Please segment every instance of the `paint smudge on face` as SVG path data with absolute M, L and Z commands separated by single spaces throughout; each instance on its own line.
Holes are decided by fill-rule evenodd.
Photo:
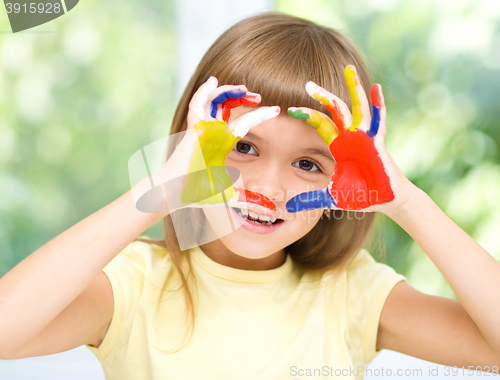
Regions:
M 242 202 L 253 203 L 264 207 L 274 211 L 276 210 L 276 206 L 270 199 L 259 193 L 254 192 L 246 189 L 242 189 L 235 186 L 235 190 L 238 192 L 239 196 L 238 201 Z
M 286 208 L 288 212 L 296 212 L 301 211 L 312 210 L 320 208 L 327 208 L 329 209 L 333 206 L 338 207 L 336 202 L 330 193 L 328 187 L 323 189 L 311 191 L 306 193 L 302 193 L 290 199 L 286 204 Z

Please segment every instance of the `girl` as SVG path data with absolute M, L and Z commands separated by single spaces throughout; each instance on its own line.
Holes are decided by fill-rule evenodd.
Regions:
M 6 359 L 52 354 L 85 345 L 99 358 L 108 379 L 290 379 L 305 376 L 363 378 L 366 365 L 384 348 L 443 364 L 497 373 L 500 360 L 500 329 L 496 323 L 500 310 L 500 265 L 441 211 L 428 196 L 406 179 L 384 148 L 385 109 L 380 86 L 371 88 L 372 118 L 367 97 L 371 78 L 355 47 L 338 32 L 296 17 L 270 12 L 240 22 L 223 34 L 206 53 L 182 96 L 174 116 L 171 134 L 185 133 L 177 148 L 169 151 L 164 168 L 110 204 L 67 230 L 26 258 L 0 280 L 0 356 Z M 405 278 L 386 265 L 376 262 L 363 247 L 377 211 L 391 217 L 415 239 L 447 279 L 460 301 L 422 294 L 407 284 Z M 150 183 L 160 184 L 166 198 L 165 209 L 142 213 L 135 207 L 136 194 L 152 195 Z M 165 241 L 137 237 L 158 220 L 164 219 Z M 210 169 L 225 166 L 241 172 L 241 179 L 233 186 L 227 172 Z M 195 243 L 190 250 L 181 250 L 178 235 L 184 234 Z M 202 158 L 209 169 L 188 175 Z M 219 227 L 222 220 L 233 221 L 231 233 Z M 171 184 L 180 177 L 187 179 L 181 191 Z M 183 217 L 174 224 L 171 217 L 182 212 Z M 324 209 L 330 217 L 321 217 Z

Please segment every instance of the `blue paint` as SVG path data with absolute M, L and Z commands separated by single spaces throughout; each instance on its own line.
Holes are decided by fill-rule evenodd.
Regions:
M 286 204 L 287 212 L 295 212 L 311 210 L 319 208 L 327 208 L 329 209 L 333 206 L 338 207 L 334 199 L 327 188 L 325 189 L 302 193 L 290 199 Z
M 374 105 L 372 105 L 373 116 L 371 122 L 370 128 L 367 132 L 367 135 L 371 138 L 372 138 L 377 134 L 379 127 L 380 121 L 380 117 L 379 108 Z
M 215 98 L 213 100 L 211 103 L 211 109 L 210 111 L 211 117 L 216 118 L 217 112 L 217 105 L 223 103 L 229 99 L 238 99 L 243 97 L 248 92 L 242 89 L 238 88 L 237 89 L 229 90 L 224 92 L 220 94 Z

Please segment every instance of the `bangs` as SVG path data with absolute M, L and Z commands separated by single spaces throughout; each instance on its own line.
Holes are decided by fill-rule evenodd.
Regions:
M 282 114 L 286 114 L 289 107 L 306 107 L 320 111 L 330 116 L 330 112 L 317 101 L 309 96 L 305 90 L 305 86 L 308 81 L 313 81 L 341 99 L 351 108 L 351 101 L 344 77 L 345 67 L 351 64 L 355 65 L 361 84 L 368 95 L 371 81 L 366 65 L 352 42 L 336 30 L 318 25 L 307 20 L 284 14 L 269 12 L 240 21 L 220 36 L 202 58 L 184 92 L 175 112 L 172 127 L 170 133 L 175 133 L 186 128 L 185 120 L 188 110 L 189 102 L 196 90 L 211 76 L 217 77 L 220 85 L 245 85 L 249 91 L 258 93 L 263 97 L 259 106 L 280 106 Z
M 262 101 L 258 106 L 281 106 L 281 113 L 286 113 L 289 107 L 307 107 L 330 114 L 317 100 L 311 98 L 305 90 L 305 85 L 308 81 L 312 81 L 339 97 L 350 107 L 351 103 L 344 77 L 344 67 L 353 63 L 358 69 L 362 69 L 356 60 L 337 40 L 336 35 L 330 30 L 324 29 L 315 25 L 298 25 L 291 28 L 273 32 L 253 38 L 250 37 L 238 44 L 234 44 L 235 49 L 228 49 L 216 58 L 227 61 L 225 65 L 218 61 L 214 66 L 220 68 L 219 72 L 210 73 L 219 79 L 219 85 L 229 84 L 236 85 L 242 84 L 246 85 L 249 91 L 259 93 L 262 97 Z

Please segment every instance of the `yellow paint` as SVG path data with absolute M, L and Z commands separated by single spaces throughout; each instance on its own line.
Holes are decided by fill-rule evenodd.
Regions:
M 320 101 L 322 105 L 326 106 L 331 105 L 331 104 L 330 100 L 322 96 L 317 93 L 314 93 L 313 95 L 316 100 Z
M 324 117 L 318 112 L 311 113 L 311 118 L 306 120 L 307 123 L 317 129 L 318 133 L 328 146 L 329 146 L 338 135 L 338 131 L 336 127 L 328 118 Z
M 217 120 L 207 122 L 202 120 L 193 126 L 197 132 L 202 131 L 201 135 L 198 139 L 200 145 L 201 151 L 196 149 L 190 161 L 189 169 L 190 173 L 186 176 L 181 197 L 181 201 L 185 204 L 191 203 L 204 204 L 216 204 L 225 202 L 221 192 L 227 188 L 224 192 L 226 201 L 238 195 L 235 190 L 230 177 L 226 172 L 225 161 L 226 157 L 236 144 L 242 138 L 234 136 L 232 132 L 228 129 L 226 122 Z M 199 171 L 199 167 L 206 167 L 208 169 Z
M 348 129 L 351 131 L 356 131 L 360 124 L 363 116 L 361 109 L 361 105 L 360 100 L 358 94 L 356 90 L 356 86 L 360 84 L 358 77 L 353 67 L 349 65 L 350 66 L 346 66 L 344 73 L 349 93 L 351 98 L 352 104 L 352 112 L 353 120 L 352 124 Z

